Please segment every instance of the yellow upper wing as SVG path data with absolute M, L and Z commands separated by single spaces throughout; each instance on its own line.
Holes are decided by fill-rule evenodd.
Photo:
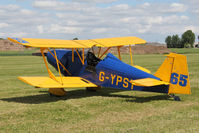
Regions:
M 136 37 L 116 37 L 114 38 L 94 39 L 82 40 L 66 40 L 48 39 L 42 39 L 24 38 L 8 38 L 8 40 L 25 46 L 32 47 L 49 48 L 90 48 L 94 46 L 105 47 L 121 46 L 125 45 L 138 44 L 145 44 L 146 42 L 146 41 L 140 38 Z

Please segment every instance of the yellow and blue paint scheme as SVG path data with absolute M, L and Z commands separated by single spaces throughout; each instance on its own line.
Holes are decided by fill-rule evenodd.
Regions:
M 69 87 L 81 87 L 82 80 L 85 87 L 97 87 L 95 86 L 107 87 L 126 90 L 131 90 L 144 91 L 164 93 L 173 94 L 177 93 L 180 94 L 191 94 L 188 69 L 186 56 L 173 53 L 169 54 L 163 63 L 154 75 L 150 73 L 150 71 L 144 68 L 137 66 L 133 66 L 132 55 L 131 56 L 131 66 L 121 61 L 120 50 L 119 48 L 124 45 L 129 45 L 129 50 L 131 54 L 131 44 L 142 44 L 146 43 L 146 41 L 137 37 L 117 37 L 115 38 L 94 39 L 82 40 L 62 40 L 50 39 L 14 38 L 8 38 L 9 40 L 28 47 L 39 47 L 41 51 L 47 70 L 49 74 L 49 77 L 20 77 L 21 80 L 27 83 L 37 87 L 42 87 L 46 86 L 49 88 L 54 88 L 58 87 L 62 88 Z M 88 60 L 84 60 L 84 48 L 91 48 L 94 46 L 102 47 L 107 47 L 107 50 L 99 57 L 102 57 L 111 47 L 116 46 L 118 47 L 118 51 L 119 59 L 113 55 L 109 53 L 105 58 L 97 63 L 92 70 L 87 69 L 89 68 Z M 44 49 L 48 50 L 47 58 L 48 62 L 56 68 L 59 72 L 60 77 L 55 77 L 48 67 L 47 62 L 45 58 L 43 53 Z M 71 48 L 73 51 L 67 50 L 55 50 L 54 48 Z M 77 50 L 77 48 L 82 48 L 82 53 Z M 68 78 L 62 77 L 61 73 L 66 76 Z M 54 50 L 51 51 L 47 48 L 53 48 Z M 73 81 L 79 81 L 74 83 Z
M 86 59 L 84 65 L 82 65 L 80 60 L 75 52 L 75 64 L 71 58 L 72 54 L 70 50 L 56 50 L 57 56 L 60 61 L 64 64 L 67 69 L 71 72 L 72 76 L 78 76 L 85 79 L 98 86 L 110 88 L 122 89 L 123 90 L 145 91 L 149 92 L 168 93 L 173 93 L 190 94 L 190 87 L 188 75 L 188 71 L 186 65 L 186 61 L 185 57 L 177 54 L 173 54 L 168 55 L 164 62 L 157 71 L 154 75 L 149 72 L 127 64 L 123 62 L 116 57 L 110 53 L 106 54 L 108 55 L 96 65 L 94 70 L 92 71 L 87 70 L 88 65 Z M 48 62 L 52 65 L 57 69 L 56 61 L 48 52 L 47 56 Z M 60 66 L 62 74 L 69 76 L 64 71 Z
M 99 62 L 95 68 L 96 71 L 94 72 L 90 72 L 86 70 L 86 65 L 84 66 L 83 67 L 79 75 L 79 76 L 84 78 L 95 84 L 99 86 L 111 88 L 113 88 L 125 90 L 129 90 L 144 91 L 153 92 L 168 93 L 168 85 L 155 86 L 151 87 L 146 87 L 133 85 L 130 81 L 133 80 L 149 78 L 160 80 L 159 78 L 151 74 L 141 70 L 137 68 L 127 64 L 123 62 L 116 57 L 110 53 L 103 59 L 103 60 Z

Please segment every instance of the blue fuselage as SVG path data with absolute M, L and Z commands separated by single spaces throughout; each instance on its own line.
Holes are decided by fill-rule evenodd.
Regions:
M 72 52 L 68 50 L 56 50 L 57 56 L 58 58 L 67 69 L 71 72 L 72 76 L 79 76 L 86 79 L 91 82 L 99 86 L 104 87 L 120 89 L 127 90 L 131 90 L 146 91 L 153 92 L 168 93 L 168 86 L 162 85 L 163 86 L 145 87 L 132 85 L 129 80 L 133 80 L 147 78 L 153 78 L 158 80 L 160 79 L 151 74 L 143 71 L 125 63 L 121 61 L 116 57 L 110 53 L 102 60 L 98 62 L 96 66 L 89 68 L 87 61 L 86 59 L 85 61 L 85 65 L 82 65 L 78 57 L 75 52 L 75 60 L 73 63 L 71 58 L 72 56 Z M 56 61 L 49 52 L 47 55 L 48 62 L 52 65 L 57 69 L 56 62 Z M 68 76 L 68 75 L 61 66 L 60 66 L 62 74 L 66 76 Z

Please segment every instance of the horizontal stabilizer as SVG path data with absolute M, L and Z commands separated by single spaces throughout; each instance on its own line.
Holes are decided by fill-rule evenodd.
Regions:
M 79 77 L 62 77 L 62 81 L 59 76 L 55 78 L 59 81 L 56 81 L 48 77 L 17 77 L 21 80 L 26 83 L 36 87 L 43 88 L 74 88 L 91 87 L 96 87 L 98 86 L 94 84 L 83 78 Z
M 144 78 L 146 79 L 142 79 L 132 80 L 130 81 L 133 85 L 140 86 L 148 87 L 162 85 L 169 85 L 169 83 L 162 81 L 151 78 Z
M 147 69 L 137 65 L 134 65 L 136 66 L 132 66 L 134 67 L 148 73 L 151 73 L 151 71 Z

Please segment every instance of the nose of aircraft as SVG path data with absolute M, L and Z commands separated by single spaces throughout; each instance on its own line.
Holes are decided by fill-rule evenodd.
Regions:
M 57 58 L 71 74 L 73 76 L 77 76 L 79 73 L 82 67 L 82 64 L 76 52 L 74 52 L 74 62 L 72 62 L 72 51 L 70 50 L 61 49 L 57 49 L 55 50 L 56 52 Z M 53 57 L 54 53 L 54 50 L 51 50 L 52 54 L 49 51 L 46 56 L 47 58 L 48 63 L 50 64 L 58 71 L 57 63 L 55 58 Z M 61 71 L 62 74 L 66 76 L 70 76 L 69 75 L 60 64 L 59 67 Z M 81 56 L 81 51 L 80 54 Z

